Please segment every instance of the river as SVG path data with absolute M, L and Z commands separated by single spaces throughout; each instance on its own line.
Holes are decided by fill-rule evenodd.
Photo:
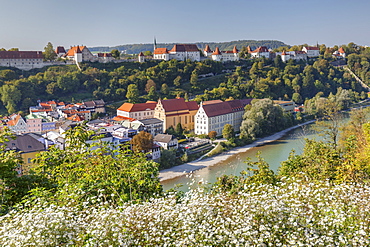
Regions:
M 288 156 L 293 148 L 297 154 L 301 154 L 305 144 L 304 138 L 315 139 L 322 139 L 323 137 L 313 130 L 313 123 L 293 130 L 289 132 L 281 138 L 273 142 L 257 147 L 251 149 L 243 153 L 237 154 L 215 165 L 193 172 L 191 178 L 184 176 L 169 180 L 162 181 L 163 188 L 166 190 L 174 187 L 176 185 L 180 184 L 184 185 L 178 189 L 185 191 L 189 191 L 189 186 L 188 184 L 195 181 L 194 185 L 201 179 L 206 182 L 213 183 L 218 179 L 216 178 L 225 174 L 228 175 L 239 175 L 241 171 L 245 170 L 247 166 L 244 161 L 249 157 L 253 161 L 257 161 L 256 156 L 257 152 L 261 152 L 261 157 L 269 164 L 271 169 L 275 172 L 277 172 L 281 162 L 287 160 Z M 344 119 L 348 119 L 347 113 Z

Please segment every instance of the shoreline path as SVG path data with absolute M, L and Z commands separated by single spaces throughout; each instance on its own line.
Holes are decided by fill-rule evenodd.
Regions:
M 212 166 L 236 154 L 245 152 L 250 149 L 259 146 L 275 141 L 281 138 L 285 135 L 292 130 L 311 123 L 315 122 L 315 120 L 311 120 L 304 123 L 293 126 L 287 129 L 281 131 L 269 136 L 257 140 L 252 143 L 242 147 L 237 147 L 217 155 L 207 158 L 186 163 L 163 170 L 159 172 L 159 178 L 161 182 L 167 180 L 173 179 L 182 176 L 186 175 L 188 173 L 208 167 Z

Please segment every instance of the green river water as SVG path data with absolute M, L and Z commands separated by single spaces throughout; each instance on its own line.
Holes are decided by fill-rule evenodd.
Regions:
M 257 152 L 261 152 L 261 156 L 269 164 L 271 169 L 275 172 L 277 172 L 281 162 L 287 160 L 288 156 L 293 148 L 297 154 L 301 154 L 305 143 L 304 138 L 315 139 L 322 139 L 323 137 L 316 132 L 313 127 L 314 124 L 310 124 L 296 129 L 289 132 L 283 137 L 275 141 L 265 145 L 253 148 L 243 153 L 240 153 L 229 158 L 213 166 L 209 167 L 193 172 L 191 178 L 184 176 L 169 180 L 163 181 L 162 183 L 164 190 L 172 188 L 178 184 L 182 184 L 181 191 L 188 191 L 191 186 L 188 184 L 195 181 L 194 185 L 200 180 L 210 183 L 214 183 L 217 179 L 219 177 L 225 174 L 228 175 L 239 175 L 241 171 L 245 170 L 247 166 L 244 162 L 248 156 L 252 161 L 256 161 L 256 156 Z M 345 113 L 343 121 L 348 120 L 348 113 Z

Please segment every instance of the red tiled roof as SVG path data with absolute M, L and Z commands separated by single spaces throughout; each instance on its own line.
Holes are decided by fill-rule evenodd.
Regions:
M 343 48 L 344 47 L 340 47 L 338 50 L 339 53 L 344 54 L 345 52 Z
M 66 118 L 69 120 L 71 120 L 77 122 L 83 121 L 85 119 L 83 117 L 76 114 L 75 115 L 71 115 L 73 116 Z
M 138 56 L 144 56 L 144 55 L 141 51 Z
M 189 111 L 198 110 L 199 108 L 199 106 L 196 101 L 190 101 L 186 102 L 186 103 L 188 107 Z
M 63 46 L 58 46 L 55 51 L 57 55 L 58 54 L 63 53 L 65 54 L 66 52 Z
M 136 120 L 137 119 L 121 116 L 116 116 L 112 119 L 115 121 L 122 121 L 129 120 L 131 122 Z
M 170 52 L 194 52 L 199 51 L 198 47 L 194 44 L 177 44 L 175 45 L 174 45 L 172 49 L 171 48 Z
M 226 101 L 226 103 L 228 103 L 233 111 L 237 111 L 241 110 L 244 111 L 244 107 L 241 101 L 239 100 L 229 100 L 231 101 Z
M 66 56 L 73 56 L 76 54 L 74 53 L 79 53 L 78 51 L 82 52 L 86 47 L 87 46 L 73 46 L 75 47 L 71 47 L 65 55 Z
M 51 109 L 33 109 L 29 111 L 33 112 L 31 113 L 36 112 L 49 112 L 53 110 Z
M 221 103 L 207 104 L 203 105 L 203 108 L 205 112 L 208 117 L 212 117 L 226 114 L 231 113 L 233 112 L 231 107 L 229 103 L 228 105 L 228 102 L 219 102 Z
M 261 46 L 259 47 L 255 50 L 250 52 L 253 53 L 258 53 L 265 52 L 269 52 L 268 48 L 265 46 Z
M 112 57 L 112 54 L 110 53 L 98 53 L 98 55 L 97 53 L 98 57 Z
M 41 51 L 0 51 L 0 59 L 43 59 L 43 55 Z
M 221 53 L 218 47 L 216 47 L 215 51 L 211 54 L 213 55 L 221 55 Z
M 317 47 L 304 47 L 308 50 L 319 50 L 319 48 Z
M 204 50 L 204 51 L 208 53 L 212 52 L 212 51 L 209 46 L 210 45 L 206 45 L 206 46 Z
M 168 54 L 168 52 L 167 48 L 156 48 L 153 53 L 154 54 Z
M 189 109 L 190 107 L 192 111 L 193 110 L 195 109 L 195 103 L 197 106 L 196 110 L 197 108 L 198 110 L 198 106 L 196 102 L 194 101 L 184 102 L 186 101 L 182 98 L 177 98 L 175 99 L 161 100 L 161 102 L 166 113 L 167 112 L 178 111 L 187 110 L 191 110 Z
M 281 55 L 286 55 L 288 54 L 284 51 L 286 50 L 284 50 Z
M 125 103 L 118 108 L 118 110 L 124 111 L 127 112 L 133 112 L 144 111 L 148 109 L 153 110 L 155 109 L 157 102 L 152 103 L 148 103 L 148 102 L 146 103 L 141 103 L 135 104 L 129 103 Z
M 221 100 L 211 100 L 209 101 L 205 101 L 201 104 L 205 105 L 219 103 L 224 102 Z
M 234 46 L 233 51 L 233 53 L 238 53 L 240 51 L 235 47 L 237 46 Z

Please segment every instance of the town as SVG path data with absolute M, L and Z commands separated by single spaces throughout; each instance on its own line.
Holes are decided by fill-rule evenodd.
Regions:
M 132 149 L 132 139 L 143 131 L 149 133 L 152 139 L 152 146 L 145 151 L 147 158 L 159 162 L 162 150 L 172 150 L 177 151 L 177 155 L 192 154 L 199 152 L 203 153 L 215 147 L 208 138 L 211 132 L 212 138 L 221 137 L 225 126 L 231 126 L 234 132 L 239 133 L 246 106 L 251 104 L 252 98 L 222 100 L 221 99 L 196 101 L 178 97 L 174 99 L 160 99 L 143 103 L 124 103 L 118 108 L 115 116 L 98 118 L 106 113 L 104 99 L 75 103 L 52 100 L 46 101 L 38 101 L 36 106 L 29 106 L 29 114 L 23 117 L 15 113 L 1 118 L 4 127 L 8 127 L 17 137 L 7 144 L 9 149 L 20 151 L 24 162 L 17 170 L 20 175 L 28 174 L 38 153 L 45 151 L 51 146 L 55 146 L 61 149 L 65 149 L 65 131 L 81 124 L 86 124 L 86 128 L 102 135 L 101 141 L 110 143 L 118 149 L 126 144 Z M 67 50 L 63 46 L 59 46 L 51 52 L 51 59 L 46 60 L 42 51 L 0 51 L 0 66 L 7 67 L 13 67 L 23 70 L 29 70 L 46 66 L 79 64 L 85 62 L 96 62 L 101 63 L 122 62 L 120 58 L 110 53 L 102 53 L 92 54 L 86 46 L 74 46 Z M 217 47 L 213 50 L 207 44 L 203 49 L 199 49 L 196 44 L 175 44 L 171 50 L 157 47 L 155 40 L 152 56 L 144 56 L 143 52 L 138 53 L 137 58 L 129 61 L 143 63 L 149 60 L 158 60 L 169 61 L 173 59 L 181 61 L 203 61 L 207 59 L 224 63 L 240 61 L 239 51 L 235 45 L 232 50 L 222 51 Z M 290 60 L 305 61 L 319 57 L 319 47 L 304 46 L 301 51 L 290 51 L 274 52 L 263 45 L 253 50 L 249 46 L 244 48 L 251 59 L 275 59 L 278 55 L 285 64 Z M 290 100 L 275 99 L 274 104 L 281 106 L 284 111 L 292 114 L 303 111 L 303 107 Z M 346 55 L 342 47 L 333 53 L 335 60 L 344 59 Z M 183 133 L 187 133 L 198 138 L 184 138 Z M 215 75 L 211 73 L 197 76 L 200 78 Z M 175 137 L 175 133 L 178 129 L 183 130 Z

